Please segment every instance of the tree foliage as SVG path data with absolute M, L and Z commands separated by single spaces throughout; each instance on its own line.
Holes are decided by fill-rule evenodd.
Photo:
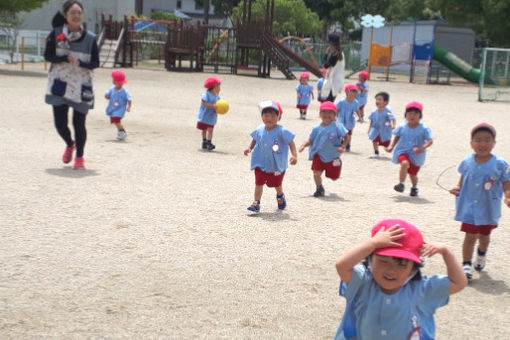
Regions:
M 8 11 L 16 13 L 23 11 L 30 11 L 34 9 L 39 8 L 46 2 L 50 0 L 0 0 L 0 11 Z
M 321 25 L 318 14 L 307 8 L 303 0 L 275 0 L 273 23 L 273 32 L 277 35 L 294 35 L 311 36 L 320 32 Z M 266 13 L 266 8 L 267 0 L 257 0 L 252 3 L 251 16 L 252 20 L 262 20 Z M 234 17 L 242 17 L 242 1 L 233 10 Z

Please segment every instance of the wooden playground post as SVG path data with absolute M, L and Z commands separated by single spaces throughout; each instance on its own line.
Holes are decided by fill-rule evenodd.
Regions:
M 392 52 L 392 42 L 393 26 L 393 22 L 392 20 L 391 24 L 389 42 L 389 57 L 388 64 L 386 70 L 386 81 L 389 81 L 389 76 L 391 60 Z
M 369 45 L 368 62 L 368 69 L 369 79 L 370 81 L 371 73 L 371 64 L 370 60 L 372 52 L 371 50 L 372 50 L 373 31 L 373 26 L 371 26 L 370 36 Z
M 25 36 L 22 36 L 21 39 L 21 69 L 23 72 L 24 68 L 24 50 L 25 40 Z

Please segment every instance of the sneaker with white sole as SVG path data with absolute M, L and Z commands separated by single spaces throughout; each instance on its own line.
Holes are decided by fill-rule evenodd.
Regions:
M 372 159 L 376 159 L 379 158 L 379 154 L 377 153 L 375 153 L 368 158 Z
M 471 265 L 467 264 L 464 264 L 463 267 L 463 271 L 468 281 L 471 281 L 472 279 L 472 269 Z
M 117 140 L 122 140 L 126 139 L 127 135 L 128 134 L 124 131 L 118 131 L 117 135 L 116 139 L 117 137 Z
M 482 256 L 477 254 L 477 255 L 473 264 L 474 269 L 477 271 L 481 271 L 485 267 L 486 261 L 486 256 Z

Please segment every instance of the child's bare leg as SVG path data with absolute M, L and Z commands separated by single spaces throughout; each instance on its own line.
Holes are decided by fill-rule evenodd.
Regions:
M 400 163 L 400 169 L 399 178 L 400 182 L 404 183 L 405 182 L 409 167 L 410 167 L 410 165 L 408 161 L 405 160 Z
M 379 143 L 374 141 L 372 142 L 373 144 L 373 148 L 375 153 L 379 152 L 378 151 L 378 149 Z
M 263 193 L 263 185 L 257 185 L 255 186 L 254 199 L 256 201 L 260 201 Z
M 212 127 L 208 127 L 206 131 L 206 139 L 210 141 L 212 140 L 213 134 L 213 129 Z
M 279 196 L 283 194 L 283 189 L 281 185 L 277 187 L 275 187 L 277 195 Z
M 487 251 L 489 243 L 490 243 L 490 235 L 484 235 L 480 234 L 479 236 L 478 249 L 483 252 L 485 253 Z
M 313 175 L 316 186 L 318 186 L 322 185 L 322 180 L 321 176 L 323 171 L 315 170 L 313 171 Z
M 201 130 L 202 134 L 202 139 L 206 139 L 206 130 Z
M 413 187 L 417 187 L 418 179 L 417 175 L 411 175 L 409 176 Z
M 114 122 L 115 125 L 118 130 L 120 131 L 124 130 L 123 125 L 122 126 L 121 122 Z
M 472 260 L 473 253 L 476 242 L 479 236 L 479 234 L 475 234 L 465 233 L 465 236 L 463 244 L 462 249 L 463 262 L 471 262 Z

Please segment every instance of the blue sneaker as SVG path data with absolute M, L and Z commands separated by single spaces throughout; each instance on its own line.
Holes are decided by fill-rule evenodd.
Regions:
M 254 201 L 247 209 L 247 210 L 255 212 L 259 212 L 260 210 L 260 201 Z
M 278 209 L 282 210 L 285 209 L 286 205 L 285 195 L 282 193 L 279 197 L 279 195 L 276 196 L 278 205 Z

